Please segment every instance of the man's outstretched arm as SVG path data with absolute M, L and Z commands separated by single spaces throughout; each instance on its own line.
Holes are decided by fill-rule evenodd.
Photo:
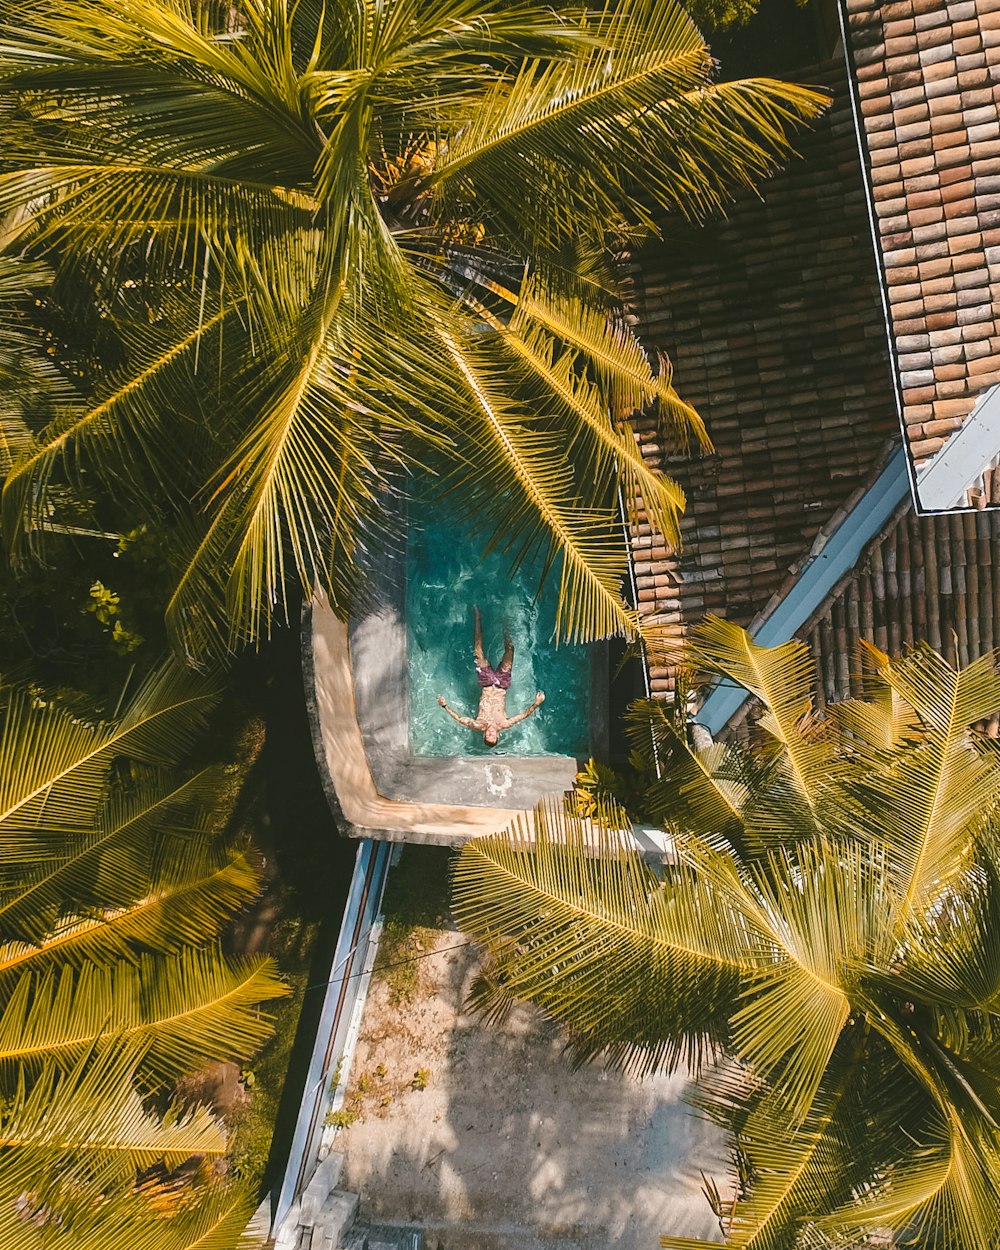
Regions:
M 438 696 L 438 703 L 453 719 L 461 725 L 471 730 L 479 730 L 481 727 L 477 721 L 471 718 L 460 715 L 449 706 L 443 696 Z
M 521 712 L 514 716 L 505 720 L 503 727 L 506 729 L 522 721 L 535 712 L 544 700 L 545 696 L 542 692 L 538 692 L 533 703 Z

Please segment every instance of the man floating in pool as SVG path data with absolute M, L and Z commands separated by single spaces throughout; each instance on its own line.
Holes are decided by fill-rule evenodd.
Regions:
M 460 715 L 449 706 L 443 696 L 438 696 L 438 703 L 461 725 L 473 731 L 482 733 L 485 744 L 492 747 L 497 745 L 501 733 L 534 713 L 544 700 L 544 693 L 538 692 L 533 703 L 523 711 L 512 717 L 506 716 L 506 695 L 510 686 L 514 655 L 514 644 L 505 630 L 505 650 L 499 666 L 495 669 L 489 664 L 483 649 L 482 624 L 479 609 L 475 606 L 474 653 L 476 675 L 481 694 L 478 713 L 475 719 Z

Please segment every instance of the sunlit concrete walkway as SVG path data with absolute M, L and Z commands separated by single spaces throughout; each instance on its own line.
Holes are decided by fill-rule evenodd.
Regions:
M 435 1250 L 606 1250 L 656 1250 L 660 1233 L 722 1239 L 702 1189 L 702 1172 L 727 1193 L 727 1147 L 721 1130 L 696 1117 L 682 1101 L 688 1083 L 683 1076 L 637 1081 L 590 1066 L 575 1072 L 563 1054 L 558 1032 L 530 1008 L 518 1008 L 504 1025 L 487 1026 L 461 1009 L 475 970 L 475 955 L 456 932 L 444 932 L 421 966 L 422 990 L 411 1005 L 393 1004 L 387 983 L 375 979 L 369 996 L 350 1080 L 363 1118 L 340 1133 L 336 1147 L 346 1155 L 340 1186 L 360 1196 L 360 1218 L 365 1224 L 421 1226 L 429 1250 Z

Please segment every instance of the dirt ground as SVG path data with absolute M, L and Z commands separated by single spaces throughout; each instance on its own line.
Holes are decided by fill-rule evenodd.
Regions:
M 347 1154 L 342 1186 L 361 1194 L 361 1217 L 372 1222 L 417 1222 L 425 1227 L 428 1250 L 539 1250 L 556 1247 L 560 1250 L 656 1250 L 660 1233 L 719 1238 L 718 1226 L 702 1191 L 702 1172 L 726 1192 L 726 1146 L 720 1131 L 695 1117 L 682 1102 L 685 1078 L 633 1080 L 592 1067 L 574 1072 L 564 1058 L 557 1030 L 532 1009 L 518 1008 L 503 1025 L 486 1026 L 461 1009 L 475 970 L 475 955 L 457 932 L 438 932 L 420 954 L 418 986 L 409 1003 L 393 1002 L 393 988 L 383 973 L 372 983 L 352 1072 L 347 1107 L 359 1117 L 340 1133 L 337 1147 Z

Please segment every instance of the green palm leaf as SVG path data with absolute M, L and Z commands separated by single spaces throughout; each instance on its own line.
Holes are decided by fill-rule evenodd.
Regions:
M 747 689 L 765 704 L 767 715 L 759 722 L 782 745 L 793 784 L 811 809 L 815 809 L 819 787 L 828 778 L 834 762 L 832 748 L 816 731 L 811 719 L 814 672 L 811 658 L 804 644 L 794 641 L 775 647 L 763 647 L 754 643 L 747 632 L 728 622 L 709 615 L 690 635 L 689 646 L 693 663 L 700 669 L 723 676 Z
M 570 1045 L 577 1062 L 605 1052 L 613 1063 L 638 1071 L 702 1062 L 724 1041 L 729 1006 L 756 965 L 740 943 L 741 917 L 731 908 L 710 908 L 699 877 L 680 868 L 661 886 L 630 847 L 626 829 L 604 819 L 590 826 L 555 807 L 539 807 L 531 824 L 515 826 L 503 839 L 474 839 L 465 845 L 455 868 L 453 905 L 459 925 L 487 949 L 491 961 L 472 998 L 479 1009 L 494 1010 L 515 998 L 530 998 L 570 1027 Z
M 620 472 L 624 480 L 633 525 L 638 524 L 637 504 L 640 496 L 651 524 L 675 547 L 680 546 L 679 517 L 685 503 L 683 492 L 678 485 L 646 465 L 631 428 L 625 423 L 613 423 L 607 411 L 601 390 L 590 384 L 578 366 L 578 356 L 572 351 L 557 354 L 555 345 L 543 332 L 527 329 L 519 334 L 514 328 L 505 334 L 500 322 L 484 311 L 484 317 L 501 333 L 501 341 L 516 363 L 525 369 L 577 423 L 578 432 L 572 447 L 576 470 L 600 480 Z
M 1000 920 L 996 830 L 1000 782 L 994 747 L 968 727 L 993 713 L 1000 690 L 993 656 L 955 671 L 926 647 L 894 661 L 878 654 L 872 701 L 830 711 L 830 730 L 814 724 L 808 656 L 801 646 L 757 648 L 742 631 L 710 619 L 696 637 L 693 653 L 703 667 L 739 681 L 767 703 L 765 721 L 778 747 L 691 749 L 680 708 L 641 704 L 630 715 L 641 762 L 658 764 L 659 777 L 642 801 L 665 819 L 672 851 L 660 882 L 626 846 L 622 819 L 602 813 L 598 829 L 548 809 L 503 836 L 466 845 L 455 874 L 456 916 L 487 956 L 472 1005 L 495 1014 L 521 998 L 538 1003 L 565 1027 L 573 1055 L 646 1068 L 720 1056 L 719 1064 L 701 1072 L 695 1107 L 732 1131 L 738 1165 L 738 1199 L 719 1213 L 729 1246 L 768 1250 L 853 1246 L 858 1238 L 893 1236 L 900 1245 L 987 1250 L 1000 1234 L 1000 963 L 993 934 Z M 667 1250 L 693 1250 L 711 1244 L 667 1235 Z
M 508 541 L 527 525 L 529 543 L 542 531 L 553 558 L 561 559 L 557 634 L 562 640 L 580 642 L 614 635 L 635 636 L 639 628 L 638 615 L 623 603 L 620 588 L 627 569 L 626 554 L 611 515 L 582 509 L 567 491 L 565 464 L 555 463 L 543 437 L 533 432 L 522 414 L 513 411 L 473 345 L 460 342 L 444 328 L 440 337 L 464 382 L 475 424 L 483 462 L 493 466 L 488 496 L 482 504 L 493 511 L 492 520 Z M 507 527 L 519 514 L 521 522 L 513 531 Z
M 526 62 L 513 80 L 497 83 L 428 179 L 431 185 L 496 213 L 504 228 L 515 230 L 532 213 L 534 230 L 554 245 L 576 216 L 617 218 L 632 170 L 643 172 L 643 188 L 660 202 L 698 217 L 719 208 L 735 186 L 750 186 L 789 154 L 786 136 L 789 125 L 815 117 L 826 105 L 825 96 L 769 80 L 709 85 L 711 59 L 704 41 L 680 5 L 640 1 L 617 4 L 592 53 L 569 62 Z M 599 173 L 599 178 L 582 180 L 573 173 L 581 167 Z M 546 180 L 526 175 L 533 164 L 545 167 Z M 598 34 L 598 24 L 588 15 L 581 23 Z
M 256 1197 L 237 1185 L 224 1186 L 216 1184 L 191 1201 L 180 1201 L 176 1190 L 147 1188 L 143 1191 L 119 1194 L 94 1207 L 86 1218 L 77 1214 L 69 1228 L 47 1211 L 37 1211 L 7 1185 L 0 1186 L 0 1246 L 5 1250 L 107 1250 L 107 1246 L 141 1245 L 149 1250 L 260 1250 L 260 1240 L 245 1232 L 256 1205 Z
M 978 753 L 967 736 L 969 724 L 988 717 L 1000 707 L 1000 679 L 993 656 L 985 656 L 957 673 L 928 648 L 920 648 L 898 661 L 885 663 L 880 671 L 892 690 L 919 714 L 925 725 L 926 741 L 894 760 L 892 768 L 867 780 L 858 791 L 863 810 L 878 811 L 883 820 L 882 836 L 893 854 L 893 884 L 898 892 L 897 923 L 905 926 L 917 904 L 926 903 L 968 859 L 977 835 L 1000 802 L 1000 764 L 991 756 Z
M 125 367 L 49 419 L 8 441 L 15 461 L 3 499 L 7 543 L 38 533 L 57 507 L 61 488 L 92 473 L 128 484 L 127 503 L 192 535 L 168 609 L 172 635 L 190 656 L 265 636 L 296 582 L 348 612 L 358 592 L 357 552 L 386 530 L 407 475 L 439 474 L 468 512 L 487 499 L 487 528 L 500 535 L 528 507 L 510 549 L 515 563 L 535 541 L 560 565 L 563 638 L 636 632 L 637 619 L 620 601 L 624 554 L 612 501 L 641 494 L 656 525 L 673 538 L 683 493 L 645 467 L 625 428 L 603 424 L 653 402 L 673 440 L 708 445 L 702 424 L 673 390 L 664 360 L 655 374 L 623 318 L 608 245 L 653 224 L 640 186 L 661 206 L 702 217 L 789 156 L 788 134 L 823 107 L 816 93 L 771 81 L 713 84 L 711 54 L 674 0 L 620 0 L 601 13 L 507 4 L 502 0 L 395 0 L 378 7 L 244 5 L 237 12 L 156 0 L 75 0 L 61 7 L 23 0 L 0 46 L 0 93 L 17 119 L 6 137 L 0 203 L 34 246 L 55 251 L 99 309 L 112 308 Z M 491 350 L 480 339 L 481 312 L 462 295 L 471 272 L 505 330 Z M 440 339 L 441 310 L 459 300 L 446 316 L 450 346 Z M 138 288 L 139 316 L 122 293 Z
M 726 1244 L 740 1250 L 791 1250 L 809 1214 L 828 1205 L 832 1195 L 839 1199 L 842 1182 L 841 1142 L 835 1130 L 842 1115 L 843 1089 L 835 1087 L 816 1098 L 803 1125 L 790 1129 L 782 1107 L 760 1098 L 753 1100 L 743 1130 L 747 1166 L 753 1169 L 754 1182 L 751 1195 L 737 1199 L 725 1214 Z M 705 1250 L 714 1243 L 705 1240 L 664 1236 L 659 1239 L 662 1250 Z M 712 1082 L 717 1090 L 731 1096 L 727 1085 L 742 1092 L 740 1079 L 723 1075 Z
M 136 1171 L 161 1163 L 172 1168 L 194 1155 L 223 1156 L 226 1138 L 221 1125 L 203 1108 L 182 1111 L 175 1108 L 166 1118 L 154 1117 L 145 1109 L 133 1079 L 142 1054 L 136 1047 L 118 1044 L 102 1053 L 85 1052 L 69 1070 L 47 1065 L 31 1083 L 22 1075 L 14 1098 L 0 1115 L 0 1143 L 6 1180 L 19 1165 L 38 1164 L 44 1156 L 66 1152 L 69 1171 L 77 1162 L 79 1169 L 71 1178 L 65 1173 L 55 1178 L 56 1187 L 72 1190 L 86 1177 L 94 1195 L 122 1180 L 131 1185 Z M 42 1180 L 38 1171 L 30 1179 L 34 1186 Z
M 36 945 L 13 939 L 0 946 L 0 979 L 6 982 L 24 972 L 63 964 L 78 967 L 84 962 L 128 955 L 136 946 L 168 954 L 218 938 L 220 929 L 259 893 L 259 875 L 243 854 L 225 851 L 212 839 L 196 847 L 185 847 L 182 858 L 171 857 L 140 894 L 127 905 L 97 918 L 66 916 Z
M 165 1078 L 180 1076 L 208 1060 L 243 1059 L 255 1053 L 270 1032 L 270 1020 L 259 1011 L 260 1002 L 286 994 L 272 960 L 263 957 L 225 962 L 216 949 L 194 948 L 172 956 L 142 956 L 138 961 L 104 965 L 85 963 L 77 971 L 70 967 L 39 974 L 23 973 L 10 994 L 0 1018 L 0 1064 L 38 1065 L 47 1062 L 70 1067 L 103 1036 L 145 1045 L 145 1069 Z
M 219 834 L 222 777 L 212 768 L 189 777 L 178 769 L 218 696 L 205 680 L 171 666 L 153 673 L 114 719 L 94 724 L 18 688 L 5 688 L 0 703 L 0 842 L 5 850 L 0 885 L 0 1246 L 21 1250 L 26 1246 L 129 1244 L 132 1235 L 162 1246 L 236 1247 L 247 1222 L 246 1195 L 217 1192 L 191 1169 L 155 1192 L 137 1188 L 139 1175 L 226 1152 L 224 1134 L 205 1108 L 162 1111 L 175 1078 L 215 1060 L 248 1058 L 271 1031 L 259 1003 L 286 992 L 269 959 L 225 960 L 216 944 L 222 927 L 258 890 L 258 878 L 250 863 Z
M 540 282 L 530 280 L 520 296 L 509 296 L 516 309 L 510 323 L 512 331 L 529 335 L 533 327 L 541 327 L 555 338 L 583 354 L 596 374 L 604 382 L 614 412 L 633 412 L 656 402 L 659 418 L 674 434 L 680 446 L 685 448 L 692 439 L 702 451 L 711 450 L 711 443 L 701 418 L 691 406 L 683 402 L 671 383 L 669 363 L 661 354 L 658 358 L 658 370 L 654 375 L 644 349 L 627 325 L 618 320 L 610 322 L 607 313 L 572 295 L 555 296 L 546 292 Z
M 0 711 L 0 837 L 5 859 L 31 859 L 40 849 L 51 854 L 50 836 L 91 830 L 112 760 L 122 755 L 157 764 L 179 759 L 190 746 L 217 698 L 216 690 L 202 678 L 173 665 L 155 672 L 141 687 L 118 719 L 103 725 L 86 724 L 53 704 L 44 704 L 21 690 L 9 691 Z
M 164 839 L 176 839 L 179 847 L 192 844 L 204 836 L 205 813 L 189 811 L 193 802 L 205 803 L 219 788 L 221 777 L 217 769 L 207 769 L 190 779 L 148 779 L 130 794 L 114 796 L 95 819 L 95 828 L 63 838 L 57 852 L 50 845 L 41 850 L 37 864 L 20 855 L 15 889 L 0 893 L 0 933 L 30 941 L 41 941 L 53 930 L 62 915 L 94 907 L 114 911 L 126 907 L 145 892 L 150 874 L 148 865 L 161 854 Z

